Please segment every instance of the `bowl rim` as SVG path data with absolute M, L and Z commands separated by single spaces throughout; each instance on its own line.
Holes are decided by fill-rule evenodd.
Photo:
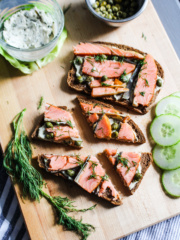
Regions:
M 62 20 L 61 26 L 59 27 L 57 35 L 49 42 L 43 46 L 36 48 L 30 49 L 18 48 L 11 45 L 10 45 L 1 39 L 0 38 L 0 43 L 4 49 L 5 51 L 7 47 L 9 50 L 25 52 L 35 52 L 39 50 L 42 50 L 47 47 L 53 43 L 57 41 L 57 40 L 60 36 L 63 30 L 64 26 L 64 14 L 62 9 L 59 4 L 58 4 L 56 0 L 53 0 L 53 1 L 60 12 Z M 24 7 L 27 4 L 23 4 Z
M 144 0 L 144 2 L 141 8 L 133 15 L 127 18 L 119 20 L 115 20 L 106 18 L 101 16 L 98 14 L 97 13 L 93 8 L 91 2 L 90 4 L 90 0 L 85 0 L 89 10 L 91 11 L 91 13 L 101 20 L 103 20 L 107 22 L 116 23 L 122 23 L 130 21 L 134 19 L 140 15 L 145 9 L 147 7 L 148 1 L 149 0 Z

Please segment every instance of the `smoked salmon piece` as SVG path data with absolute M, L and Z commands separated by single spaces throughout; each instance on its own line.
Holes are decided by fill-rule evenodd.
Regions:
M 145 138 L 143 134 L 139 128 L 129 116 L 127 116 L 123 115 L 120 111 L 115 110 L 111 105 L 103 103 L 99 101 L 95 100 L 91 100 L 84 97 L 78 97 L 78 100 L 81 107 L 82 111 L 86 118 L 90 126 L 91 126 L 95 137 L 99 139 L 104 139 L 109 140 L 111 139 L 123 142 L 134 143 L 143 143 L 145 142 Z M 98 88 L 93 88 L 96 89 Z
M 95 113 L 91 114 L 87 119 L 89 123 L 90 122 L 92 124 L 98 121 L 99 119 L 99 117 L 97 113 Z
M 114 55 L 122 57 L 131 58 L 140 59 L 140 60 L 144 59 L 144 56 L 141 54 L 134 51 L 126 51 L 122 49 L 118 48 L 111 47 L 111 54 Z
M 100 183 L 103 176 L 105 176 L 105 172 L 101 165 L 97 159 L 96 157 L 92 156 L 91 155 L 90 159 L 87 164 L 83 170 L 75 180 L 79 186 L 80 185 L 83 188 L 90 193 L 94 191 Z
M 58 107 L 50 104 L 46 104 L 45 106 L 45 110 L 44 115 L 42 120 L 39 124 L 35 129 L 31 137 L 33 138 L 37 138 L 43 140 L 60 143 L 78 148 L 82 148 L 82 142 L 83 142 L 79 134 L 79 132 L 75 125 L 75 123 L 72 116 L 70 111 L 65 107 Z
M 108 55 L 115 55 L 117 56 L 130 58 L 143 59 L 144 57 L 143 55 L 134 51 L 128 51 L 118 48 L 113 47 L 100 44 L 86 43 L 82 43 L 81 41 L 81 43 L 74 47 L 74 54 L 77 55 L 85 56 L 88 55 L 97 55 L 101 54 Z
M 96 87 L 98 88 L 93 88 L 91 94 L 92 97 L 99 97 L 108 96 L 115 95 L 129 91 L 129 89 L 127 88 L 120 88 L 122 87 L 118 88 L 119 87 L 114 88 L 108 87 Z
M 145 106 L 149 106 L 153 98 L 156 86 L 157 78 L 157 66 L 153 57 L 149 54 L 145 56 L 144 64 L 141 68 L 136 85 L 134 92 L 133 106 L 137 106 L 136 107 L 140 105 Z
M 99 87 L 103 86 L 101 85 L 103 84 L 113 86 L 114 84 L 114 80 L 113 79 L 109 79 L 103 82 L 99 79 L 97 79 L 93 80 L 90 84 L 90 88 Z
M 135 142 L 136 138 L 135 134 L 131 126 L 127 123 L 121 123 L 121 125 L 120 130 L 118 135 L 118 139 L 122 140 L 126 140 L 131 142 Z
M 151 153 L 147 153 L 127 152 L 120 152 L 116 150 L 118 149 L 105 149 L 104 152 L 106 156 L 111 163 L 115 168 L 125 186 L 129 189 L 131 193 L 134 193 L 141 181 L 143 176 L 148 168 L 152 162 L 152 157 Z
M 88 192 L 96 195 L 111 202 L 113 204 L 118 205 L 122 204 L 122 200 L 118 192 L 113 185 L 111 181 L 97 158 L 93 156 L 75 155 L 68 156 L 64 156 L 48 154 L 43 154 L 38 156 L 38 160 L 39 166 L 45 169 L 46 171 L 69 180 L 76 183 L 82 188 Z
M 105 75 L 106 76 L 109 78 L 113 78 L 120 77 L 125 71 L 127 74 L 133 72 L 135 69 L 135 65 L 133 64 L 128 63 L 124 62 L 123 63 L 115 61 L 110 60 L 106 60 L 102 62 L 98 62 L 92 57 L 90 58 L 86 58 L 83 65 L 82 71 L 84 74 L 98 78 L 100 78 Z
M 117 112 L 117 110 L 105 107 L 102 106 L 97 104 L 97 103 L 92 104 L 90 103 L 80 102 L 80 105 L 82 109 L 85 113 L 90 114 L 94 113 L 101 114 L 105 113 L 111 115 L 118 115 L 120 114 L 118 110 Z
M 85 162 L 86 158 L 86 157 L 81 155 L 69 156 L 62 156 L 50 154 L 44 154 L 43 156 L 48 162 L 48 166 L 47 170 L 50 171 L 58 171 L 70 169 L 77 167 L 84 162 Z
M 71 127 L 67 126 L 56 126 L 52 128 L 47 128 L 46 131 L 52 133 L 54 133 L 54 140 L 57 141 L 66 139 L 70 138 L 68 139 L 75 138 L 80 138 L 78 130 L 74 128 L 72 129 Z
M 84 43 L 80 42 L 82 43 L 80 43 L 73 48 L 74 50 L 74 54 L 76 55 L 80 55 L 84 56 L 89 55 L 93 55 L 102 54 L 111 55 L 111 51 L 109 47 L 101 45 L 101 44 Z
M 104 139 L 104 138 L 106 139 L 110 139 L 111 137 L 111 126 L 109 118 L 104 114 L 100 120 L 98 122 L 96 126 L 96 128 L 94 132 L 94 133 L 97 138 Z
M 62 108 L 54 106 L 50 104 L 47 104 L 46 102 L 45 108 L 44 119 L 45 121 L 58 122 L 65 122 L 70 121 L 74 126 L 74 122 L 72 116 L 70 112 Z

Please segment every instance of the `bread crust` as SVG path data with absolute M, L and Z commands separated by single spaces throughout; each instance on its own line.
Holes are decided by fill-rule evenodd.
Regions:
M 118 198 L 117 200 L 112 200 L 112 198 L 108 196 L 110 194 L 107 192 L 103 194 L 100 198 L 102 198 L 110 202 L 114 205 L 122 205 L 122 198 Z M 42 168 L 46 170 L 47 171 L 46 167 L 43 161 L 43 154 L 39 155 L 38 154 L 37 160 L 40 168 Z M 50 172 L 48 173 L 54 174 L 54 175 L 63 177 L 65 179 L 67 178 L 62 174 L 59 172 Z
M 137 124 L 131 119 L 129 121 L 128 119 L 128 124 L 132 127 L 135 132 L 137 137 L 137 141 L 134 143 L 141 144 L 146 142 L 146 140 L 143 133 Z M 93 104 L 97 104 L 102 106 L 105 107 L 114 109 L 115 108 L 111 105 L 94 99 L 88 98 L 82 96 L 78 96 L 77 98 L 80 104 L 80 102 L 81 102 Z M 129 142 L 127 139 L 127 141 L 125 140 L 118 140 L 116 141 L 125 142 Z M 85 117 L 84 111 L 83 114 Z M 122 112 L 118 112 L 122 114 Z
M 106 101 L 111 102 L 126 108 L 140 114 L 144 114 L 148 112 L 153 102 L 155 101 L 156 97 L 160 91 L 160 88 L 154 95 L 152 100 L 149 106 L 147 107 L 141 106 L 135 107 L 129 104 L 130 103 L 126 100 L 115 100 L 113 97 L 113 96 L 102 97 L 101 99 Z M 76 71 L 73 65 L 73 63 L 68 73 L 67 82 L 69 87 L 79 92 L 83 92 L 89 95 L 90 95 L 91 91 L 86 86 L 86 85 L 74 83 L 76 79 L 75 75 Z M 144 56 L 146 56 L 148 54 L 132 47 L 126 45 L 120 44 L 115 44 L 115 43 L 96 41 L 98 42 L 93 42 L 91 43 L 97 44 L 101 44 L 116 47 L 125 50 L 134 51 L 143 55 Z M 164 79 L 164 71 L 161 65 L 155 60 L 156 65 L 158 70 L 157 75 Z

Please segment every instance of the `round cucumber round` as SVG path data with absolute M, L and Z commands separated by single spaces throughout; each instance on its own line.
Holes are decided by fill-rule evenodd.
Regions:
M 160 168 L 166 170 L 173 170 L 179 168 L 180 168 L 180 142 L 172 146 L 167 147 L 163 147 L 158 145 L 155 146 L 153 150 L 153 158 L 156 165 Z
M 152 122 L 150 128 L 150 132 L 153 139 L 158 145 L 163 146 L 171 146 L 175 144 L 179 141 L 180 141 L 180 117 L 177 116 L 172 114 L 166 114 L 156 117 Z
M 179 92 L 175 92 L 169 96 L 175 96 L 180 97 L 180 90 Z
M 180 197 L 180 168 L 178 168 L 178 169 L 170 171 L 165 171 L 162 176 L 162 184 L 164 188 L 168 194 L 174 197 Z
M 180 117 L 180 97 L 174 96 L 169 96 L 164 98 L 157 104 L 157 105 L 155 109 L 156 116 L 158 116 L 162 114 L 166 114 L 170 113 L 176 115 Z

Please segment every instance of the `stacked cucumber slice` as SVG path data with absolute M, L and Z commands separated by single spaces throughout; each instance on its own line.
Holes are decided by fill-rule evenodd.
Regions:
M 152 122 L 150 128 L 150 132 L 152 137 L 156 144 L 153 150 L 153 159 L 157 166 L 164 170 L 162 177 L 162 183 L 164 188 L 169 195 L 176 197 L 180 197 L 180 92 L 176 92 L 161 100 L 157 105 L 155 110 L 156 116 Z

